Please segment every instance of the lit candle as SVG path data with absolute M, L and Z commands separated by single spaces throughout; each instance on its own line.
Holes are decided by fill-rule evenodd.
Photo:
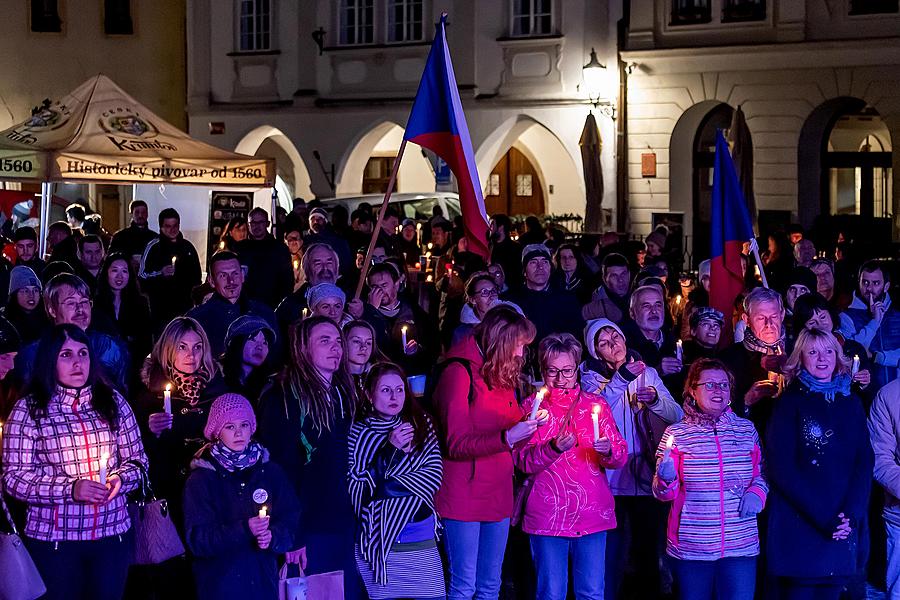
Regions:
M 680 339 L 676 341 L 676 358 L 679 362 L 683 360 L 683 343 L 681 339 Z
M 682 301 L 682 297 L 683 296 L 680 295 L 676 296 L 676 306 L 679 307 L 680 307 Z
M 171 260 L 171 265 L 174 267 L 176 263 L 177 257 L 178 256 L 173 256 Z
M 309 311 L 309 309 L 308 308 L 304 308 L 302 312 L 302 319 L 304 319 L 304 320 L 308 317 Z
M 427 245 L 427 249 L 430 250 L 433 248 L 433 243 L 431 242 L 430 241 Z M 429 254 L 430 256 L 430 253 Z
M 529 419 L 534 421 L 537 417 L 537 413 L 544 396 L 548 391 L 546 387 L 543 387 L 536 393 L 534 399 L 532 408 Z
M 299 270 L 300 265 L 300 261 L 296 259 L 294 259 L 293 262 L 293 268 L 295 271 Z
M 666 441 L 663 459 L 663 461 L 668 460 L 669 456 L 674 444 L 674 436 L 670 434 Z
M 860 366 L 860 357 L 855 354 L 852 360 L 851 373 L 851 377 L 855 376 L 859 372 Z
M 407 346 L 408 340 L 407 336 L 408 326 L 404 325 L 401 328 L 402 345 L 404 348 Z
M 99 470 L 99 483 L 102 485 L 106 485 L 107 481 L 107 470 L 109 457 L 109 453 L 103 452 L 100 457 Z
M 171 395 L 171 384 L 167 384 L 164 391 L 164 412 L 167 414 L 172 414 Z
M 417 222 L 416 226 L 417 234 L 417 243 L 420 247 L 421 246 L 422 240 L 422 224 Z
M 268 514 L 267 513 L 267 508 L 264 504 L 259 510 L 258 515 L 259 518 L 267 518 Z
M 220 241 L 219 246 L 219 250 L 224 250 L 226 245 L 224 241 Z M 174 263 L 174 256 L 173 258 L 173 265 Z
M 429 274 L 426 278 L 426 282 L 430 283 L 433 282 L 433 276 Z
M 593 427 L 593 438 L 594 442 L 599 441 L 600 437 L 599 423 L 600 405 L 594 404 L 591 415 Z

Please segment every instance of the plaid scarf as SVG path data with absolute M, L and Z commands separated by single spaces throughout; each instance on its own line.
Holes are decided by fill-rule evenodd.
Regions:
M 783 325 L 779 337 L 775 342 L 771 344 L 764 342 L 757 337 L 748 326 L 745 330 L 743 341 L 744 347 L 751 351 L 758 352 L 767 355 L 776 355 L 784 353 L 785 331 Z

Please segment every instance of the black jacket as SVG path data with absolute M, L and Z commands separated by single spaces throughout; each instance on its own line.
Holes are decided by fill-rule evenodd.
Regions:
M 193 245 L 180 234 L 176 240 L 172 240 L 161 234 L 148 243 L 142 256 L 139 272 L 140 286 L 149 299 L 151 311 L 157 330 L 161 330 L 172 318 L 183 314 L 192 308 L 191 291 L 201 281 L 201 268 L 197 252 Z M 164 267 L 172 264 L 173 256 L 176 260 L 174 276 L 165 277 L 161 272 Z
M 190 310 L 186 315 L 195 319 L 200 323 L 207 335 L 214 358 L 219 357 L 225 351 L 225 338 L 227 330 L 230 324 L 239 317 L 245 315 L 253 315 L 264 319 L 278 333 L 275 314 L 271 308 L 265 304 L 242 296 L 237 303 L 230 302 L 215 292 L 206 302 Z M 278 355 L 277 340 L 275 347 L 270 349 L 274 356 Z M 244 290 L 249 290 L 245 283 Z
M 248 268 L 243 288 L 248 298 L 259 301 L 274 309 L 293 289 L 294 275 L 290 251 L 284 243 L 277 240 L 269 234 L 263 240 L 248 238 L 238 243 L 236 248 L 241 264 Z
M 148 227 L 139 227 L 132 223 L 129 226 L 115 233 L 110 244 L 109 252 L 122 252 L 128 258 L 135 255 L 142 255 L 148 243 L 155 238 L 158 237 L 158 233 L 152 230 Z
M 262 459 L 250 468 L 232 472 L 225 470 L 207 451 L 190 463 L 192 470 L 184 490 L 184 522 L 187 544 L 193 555 L 193 565 L 198 600 L 273 600 L 278 598 L 278 555 L 297 549 L 295 535 L 300 517 L 300 506 L 291 484 L 283 470 L 276 464 L 268 460 L 268 453 L 264 451 Z M 248 520 L 257 515 L 263 503 L 268 508 L 272 540 L 268 549 L 260 550 L 249 528 Z M 261 489 L 267 499 L 258 503 L 253 497 L 262 498 Z

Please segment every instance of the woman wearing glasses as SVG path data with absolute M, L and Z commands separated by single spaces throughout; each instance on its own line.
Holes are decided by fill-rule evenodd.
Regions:
M 757 559 L 760 549 L 756 515 L 764 508 L 768 487 L 761 473 L 761 452 L 758 434 L 750 421 L 735 415 L 729 407 L 732 399 L 733 377 L 724 364 L 716 359 L 700 358 L 690 366 L 683 393 L 685 415 L 681 422 L 668 426 L 657 451 L 658 462 L 652 491 L 658 499 L 674 503 L 668 517 L 667 538 L 667 554 L 671 557 L 682 600 L 706 600 L 714 598 L 727 598 L 731 600 L 753 600 Z
M 451 346 L 456 345 L 474 330 L 475 326 L 480 323 L 487 311 L 500 303 L 499 298 L 500 291 L 495 277 L 486 271 L 479 271 L 472 274 L 465 283 L 465 296 L 466 302 L 461 311 L 460 318 L 460 324 L 454 331 Z M 517 307 L 517 312 L 521 312 Z
M 567 592 L 570 556 L 572 561 L 573 589 L 577 600 L 601 600 L 604 596 L 604 564 L 596 559 L 605 553 L 606 531 L 616 527 L 615 504 L 606 476 L 606 468 L 621 468 L 627 459 L 627 444 L 618 431 L 609 406 L 602 397 L 583 391 L 579 385 L 578 368 L 583 348 L 571 334 L 550 334 L 539 343 L 539 360 L 547 390 L 540 404 L 549 414 L 549 420 L 522 446 L 513 450 L 516 467 L 528 476 L 517 509 L 523 510 L 522 530 L 529 535 L 532 554 L 537 573 L 537 597 L 549 600 L 565 600 Z M 535 401 L 532 394 L 523 408 L 531 410 Z

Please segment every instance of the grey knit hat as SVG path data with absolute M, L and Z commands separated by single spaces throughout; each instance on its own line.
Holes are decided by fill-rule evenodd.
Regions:
M 10 273 L 9 294 L 10 296 L 16 293 L 21 289 L 25 287 L 32 286 L 36 287 L 42 291 L 42 285 L 40 280 L 31 268 L 23 265 L 13 267 Z
M 344 291 L 336 285 L 329 283 L 320 283 L 310 288 L 307 293 L 307 303 L 311 310 L 321 301 L 327 298 L 339 298 L 346 304 L 346 295 Z

